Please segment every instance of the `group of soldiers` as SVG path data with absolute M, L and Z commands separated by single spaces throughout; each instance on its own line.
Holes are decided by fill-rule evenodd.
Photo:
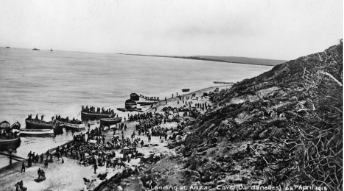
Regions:
M 95 113 L 110 114 L 111 114 L 115 115 L 114 110 L 109 108 L 109 109 L 100 108 L 98 107 L 96 108 L 92 106 L 88 107 L 87 105 L 86 107 L 82 106 L 82 112 Z

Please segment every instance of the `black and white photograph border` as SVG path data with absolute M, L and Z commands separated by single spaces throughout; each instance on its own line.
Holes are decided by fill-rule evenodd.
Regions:
M 45 0 L 22 1 L 18 0 L 0 0 L 0 191 L 114 191 L 162 191 L 169 190 L 182 191 L 219 190 L 234 191 L 243 190 L 318 191 L 343 190 L 343 0 L 222 0 L 216 1 L 196 0 L 61 0 L 57 1 Z

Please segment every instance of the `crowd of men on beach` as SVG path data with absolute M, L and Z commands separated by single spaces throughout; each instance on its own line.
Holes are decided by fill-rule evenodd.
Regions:
M 132 159 L 135 159 L 144 155 L 138 152 L 136 148 L 147 146 L 141 135 L 148 137 L 146 143 L 150 144 L 152 136 L 159 136 L 161 142 L 168 139 L 168 131 L 173 130 L 162 126 L 162 124 L 173 121 L 179 122 L 178 119 L 180 110 L 176 109 L 177 108 L 166 107 L 163 114 L 150 112 L 131 115 L 128 114 L 128 123 L 133 122 L 139 122 L 136 125 L 134 130 L 130 137 L 125 137 L 124 133 L 127 129 L 127 123 L 118 123 L 114 129 L 113 136 L 107 143 L 104 133 L 103 135 L 104 127 L 99 127 L 92 129 L 89 127 L 87 131 L 73 136 L 73 141 L 55 149 L 54 153 L 48 150 L 45 154 L 39 154 L 31 151 L 28 155 L 27 167 L 31 167 L 33 162 L 43 164 L 46 169 L 50 163 L 54 162 L 53 156 L 59 161 L 63 164 L 64 163 L 63 156 L 77 160 L 80 165 L 91 166 L 96 175 L 99 166 L 103 166 L 116 169 L 124 167 L 126 169 L 125 162 L 130 163 Z M 193 110 L 184 111 L 183 116 L 191 115 L 194 110 L 206 110 L 211 106 L 206 103 L 194 103 L 191 101 L 187 101 L 192 97 L 184 97 L 178 96 L 177 104 L 182 101 L 185 108 L 186 107 L 193 108 Z M 93 107 L 82 107 L 82 111 L 100 113 L 114 114 L 114 111 L 110 109 L 107 110 Z M 39 169 L 38 175 L 45 178 L 45 174 L 43 169 Z M 24 190 L 22 181 L 15 186 L 20 190 Z M 97 176 L 101 179 L 106 179 L 106 174 L 100 174 Z M 183 125 L 178 123 L 177 130 L 183 130 Z M 117 150 L 121 150 L 122 156 L 118 156 L 115 151 Z M 23 162 L 21 172 L 25 172 L 25 162 Z M 171 114 L 176 114 L 177 118 L 170 118 Z M 85 183 L 90 182 L 88 179 L 84 178 Z M 151 159 L 154 160 L 154 155 L 151 155 Z M 60 116 L 56 116 L 57 119 L 61 119 Z M 31 114 L 28 119 L 32 119 Z M 36 115 L 36 119 L 38 120 L 38 115 Z M 43 115 L 40 121 L 43 121 Z M 176 138 L 171 136 L 171 139 Z M 76 121 L 74 118 L 72 121 Z
M 105 109 L 104 107 L 102 108 L 96 107 L 98 108 L 91 106 L 90 107 L 86 106 L 87 107 L 82 106 L 82 112 L 93 113 L 111 114 L 115 115 L 115 114 L 114 110 L 109 108 L 110 109 Z

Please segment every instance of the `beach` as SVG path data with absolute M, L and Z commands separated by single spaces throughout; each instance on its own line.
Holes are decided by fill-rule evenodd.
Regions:
M 42 163 L 33 163 L 33 167 L 26 168 L 26 172 L 21 173 L 21 166 L 22 162 L 14 163 L 11 168 L 8 166 L 0 169 L 0 182 L 3 190 L 13 190 L 16 183 L 21 180 L 24 182 L 24 186 L 31 190 L 81 190 L 85 185 L 83 179 L 84 178 L 95 180 L 89 190 L 93 189 L 103 182 L 93 173 L 92 166 L 88 166 L 86 167 L 79 164 L 78 161 L 69 157 L 63 157 L 58 160 L 55 156 L 52 162 L 46 169 Z M 157 113 L 162 113 L 163 108 L 168 107 L 177 108 L 184 104 L 180 101 L 183 97 L 191 102 L 194 107 L 196 103 L 201 104 L 206 103 L 210 104 L 208 97 L 203 97 L 203 93 L 208 93 L 214 91 L 217 89 L 226 89 L 231 87 L 231 85 L 224 85 L 206 88 L 192 92 L 181 94 L 177 97 L 171 98 L 159 102 L 153 106 L 157 110 L 152 112 L 153 108 L 148 108 L 144 113 L 156 112 Z M 170 140 L 163 140 L 158 137 L 160 136 L 152 136 L 149 143 L 146 135 L 137 135 L 137 137 L 143 140 L 147 143 L 147 147 L 138 147 L 137 152 L 144 154 L 143 158 L 148 158 L 152 154 L 160 156 L 171 156 L 175 155 L 175 151 L 167 147 Z M 111 179 L 116 173 L 121 172 L 126 168 L 133 168 L 143 165 L 141 158 L 137 158 L 125 163 L 127 167 L 119 169 L 107 168 L 105 166 L 99 167 L 96 174 L 102 174 L 107 172 L 106 180 Z M 127 126 L 127 128 L 124 132 L 124 137 L 130 137 L 133 133 L 138 122 L 128 122 L 124 122 Z M 178 123 L 173 121 L 159 125 L 163 128 L 172 129 L 168 132 L 168 136 L 172 136 L 173 130 L 177 128 Z M 38 177 L 37 172 L 39 168 L 44 169 L 46 176 L 46 180 L 38 183 L 34 181 Z M 115 133 L 111 130 L 102 133 L 105 137 L 105 142 L 111 141 Z M 95 122 L 91 126 L 92 129 L 99 127 L 99 123 Z M 116 149 L 116 156 L 121 157 L 124 155 L 119 153 L 121 149 Z M 179 121 L 183 121 L 183 117 L 180 117 Z M 52 153 L 56 150 L 50 148 Z M 64 163 L 62 165 L 62 158 L 64 159 Z M 24 164 L 27 165 L 27 160 Z M 127 186 L 121 185 L 125 188 Z

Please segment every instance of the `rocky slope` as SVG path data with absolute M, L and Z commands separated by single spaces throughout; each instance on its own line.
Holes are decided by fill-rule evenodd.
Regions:
M 210 97 L 213 103 L 211 110 L 198 117 L 194 124 L 185 127 L 184 132 L 188 135 L 183 143 L 171 144 L 179 154 L 162 160 L 145 172 L 158 185 L 164 186 L 168 183 L 173 186 L 206 186 L 207 190 L 217 190 L 219 186 L 234 185 L 268 185 L 282 187 L 297 185 L 312 186 L 323 186 L 330 190 L 342 190 L 342 153 L 343 91 L 343 78 L 342 74 L 343 62 L 342 41 L 337 45 L 333 46 L 322 52 L 298 58 L 276 66 L 271 70 L 251 79 L 247 79 L 235 84 L 232 88 L 223 90 L 219 92 L 210 92 Z

